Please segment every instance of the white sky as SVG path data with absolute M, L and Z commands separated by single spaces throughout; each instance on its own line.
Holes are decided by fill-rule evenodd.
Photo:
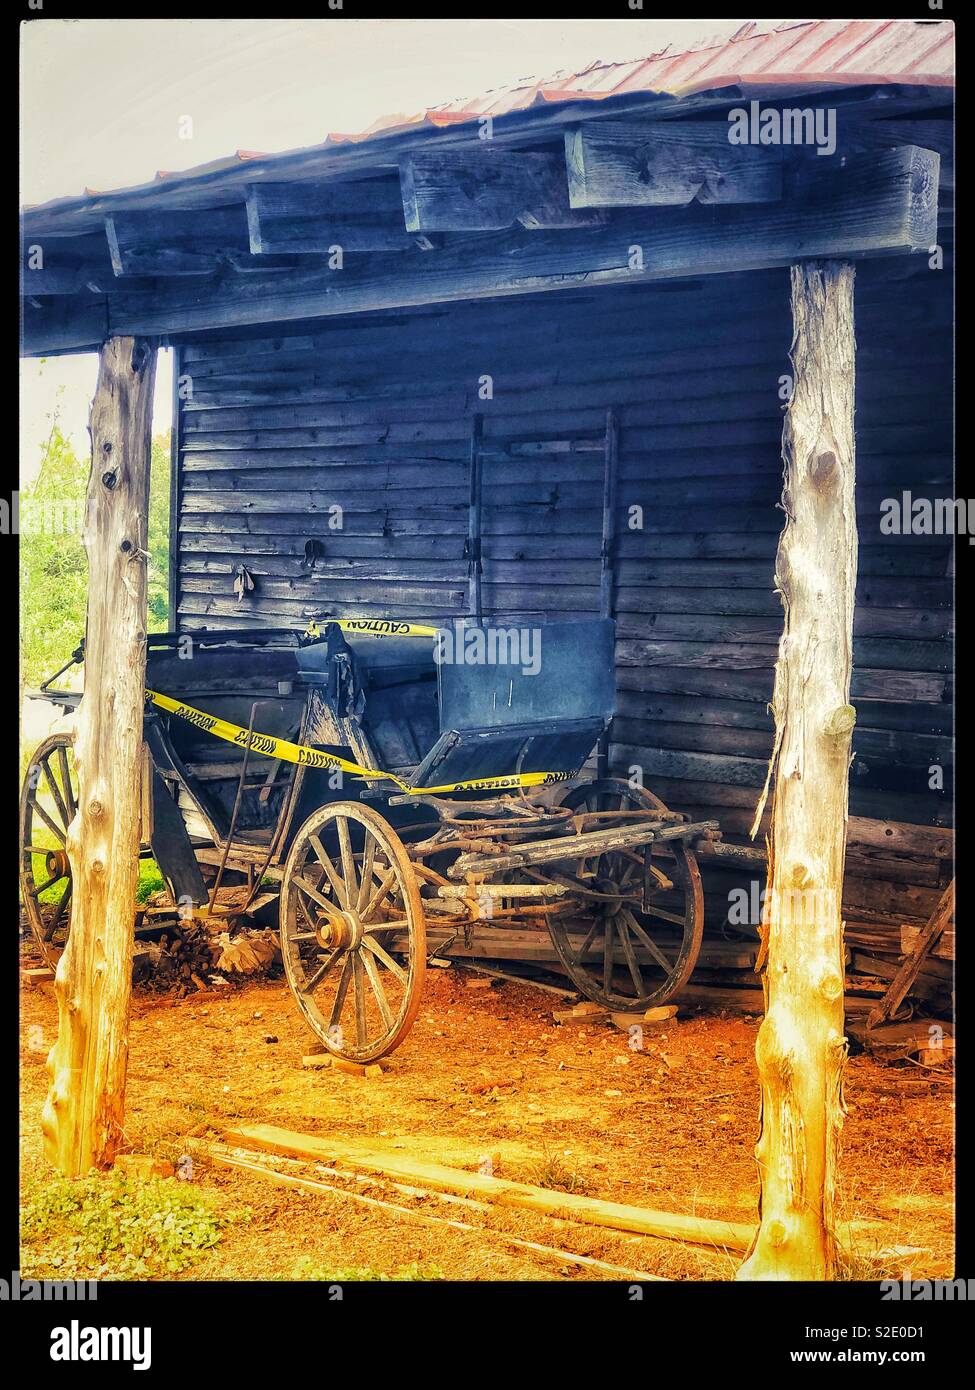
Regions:
M 176 171 L 223 157 L 239 148 L 270 152 L 319 143 L 329 132 L 356 133 L 386 114 L 415 112 L 453 98 L 474 96 L 525 77 L 548 77 L 558 70 L 577 71 L 595 60 L 620 61 L 655 53 L 670 43 L 677 52 L 709 39 L 728 39 L 745 20 L 283 20 L 35 20 L 21 28 L 21 203 L 37 203 L 91 189 L 106 190 L 147 181 L 159 170 Z M 53 409 L 81 455 L 87 453 L 87 412 L 95 381 L 96 359 L 90 354 L 22 364 L 22 481 L 34 477 Z M 156 403 L 157 429 L 168 427 L 171 383 L 169 353 L 160 357 Z M 192 139 L 180 138 L 186 115 L 192 118 Z

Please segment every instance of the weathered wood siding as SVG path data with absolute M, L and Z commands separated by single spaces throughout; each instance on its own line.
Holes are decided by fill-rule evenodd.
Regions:
M 787 272 L 765 272 L 630 289 L 600 289 L 450 306 L 312 325 L 291 336 L 201 340 L 180 350 L 180 370 L 193 389 L 179 418 L 178 607 L 182 627 L 298 624 L 329 615 L 442 619 L 467 612 L 468 466 L 472 415 L 483 414 L 485 440 L 598 439 L 610 404 L 619 410 L 620 434 L 616 561 L 619 696 L 611 754 L 617 772 L 641 766 L 647 782 L 675 807 L 718 817 L 734 839 L 748 828 L 772 743 L 768 699 L 782 612 L 771 582 L 781 515 L 781 378 L 787 374 L 790 326 Z M 855 918 L 922 918 L 937 898 L 948 854 L 942 827 L 950 813 L 950 539 L 880 534 L 882 498 L 951 494 L 950 284 L 947 272 L 930 271 L 922 259 L 862 264 L 857 279 L 857 471 L 861 541 L 853 693 L 858 715 L 851 780 L 852 825 L 846 911 Z M 485 614 L 539 617 L 599 612 L 602 455 L 570 452 L 485 463 L 483 589 Z M 733 874 L 708 868 L 709 918 L 723 921 Z M 233 596 L 234 568 L 243 563 L 257 586 L 242 603 Z M 945 767 L 944 791 L 929 787 L 934 765 Z

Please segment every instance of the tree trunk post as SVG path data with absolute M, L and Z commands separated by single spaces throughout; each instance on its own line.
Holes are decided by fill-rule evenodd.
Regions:
M 739 1279 L 828 1280 L 835 1275 L 834 1201 L 839 1139 L 843 1118 L 842 1080 L 845 1063 L 842 895 L 848 814 L 849 769 L 855 712 L 849 702 L 857 555 L 854 416 L 854 267 L 846 262 L 796 264 L 791 272 L 793 392 L 783 426 L 783 524 L 774 577 L 785 611 L 774 682 L 775 745 L 751 834 L 757 831 L 770 785 L 773 797 L 768 857 L 769 877 L 762 927 L 763 982 L 766 1010 L 755 1047 L 761 1087 L 760 1135 L 756 1148 L 761 1183 L 760 1222 L 753 1246 L 738 1273 Z
M 79 784 L 79 808 L 66 836 L 73 881 L 71 930 L 55 976 L 60 1029 L 47 1061 L 52 1081 L 41 1118 L 47 1156 L 66 1176 L 112 1165 L 123 1125 L 135 897 L 138 875 L 147 595 L 148 495 L 156 347 L 128 336 L 103 343 L 89 424 L 93 457 L 85 513 L 85 544 L 89 560 L 85 685 L 75 727 L 75 758 Z

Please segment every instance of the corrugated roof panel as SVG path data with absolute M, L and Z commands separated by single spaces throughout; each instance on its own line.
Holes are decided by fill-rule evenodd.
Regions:
M 824 41 L 823 26 L 818 23 L 814 25 L 793 25 L 786 29 L 778 29 L 740 40 L 725 46 L 713 55 L 708 65 L 697 73 L 698 82 L 706 81 L 711 85 L 727 85 L 728 81 L 748 80 L 746 75 L 760 74 L 764 77 L 777 68 L 799 72 L 804 48 L 821 45 Z
M 755 65 L 755 71 L 764 78 L 773 77 L 794 77 L 808 73 L 840 72 L 847 58 L 874 34 L 886 27 L 888 21 L 866 20 L 828 21 L 806 26 L 786 34 L 776 35 L 777 42 L 771 50 L 761 55 L 761 62 Z M 877 73 L 883 80 L 887 73 Z
M 615 93 L 624 82 L 646 65 L 647 59 L 640 58 L 629 62 L 604 64 L 598 62 L 576 74 L 568 75 L 562 74 L 542 84 L 542 90 L 546 100 L 575 99 L 597 99 Z
M 891 81 L 914 70 L 923 71 L 925 67 L 924 57 L 937 47 L 943 35 L 942 26 L 915 24 L 906 26 L 893 22 L 880 29 L 843 62 L 844 71 L 871 72 L 875 70 L 891 74 Z M 908 37 L 907 28 L 913 31 Z

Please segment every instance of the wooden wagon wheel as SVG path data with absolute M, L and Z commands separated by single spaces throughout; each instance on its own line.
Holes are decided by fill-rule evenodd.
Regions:
M 23 786 L 20 805 L 20 879 L 23 904 L 27 919 L 45 962 L 55 968 L 66 941 L 70 926 L 72 889 L 72 874 L 66 848 L 67 829 L 77 810 L 78 788 L 71 738 L 66 734 L 57 734 L 42 742 L 32 757 Z
M 651 885 L 645 902 L 643 850 L 616 850 L 586 862 L 594 877 L 575 881 L 588 911 L 584 919 L 553 913 L 547 918 L 553 942 L 568 975 L 586 997 L 614 1010 L 644 1009 L 665 1002 L 685 983 L 694 968 L 700 948 L 704 919 L 702 882 L 695 855 L 678 840 L 670 840 L 664 852 L 650 845 Z M 621 780 L 607 779 L 571 790 L 561 802 L 577 812 L 659 811 L 667 809 L 658 798 Z
M 426 933 L 418 880 L 403 844 L 384 819 L 369 807 L 342 801 L 318 809 L 299 829 L 284 867 L 280 904 L 281 948 L 288 980 L 302 1013 L 331 1054 L 360 1063 L 374 1061 L 392 1052 L 410 1031 L 419 1007 L 426 966 Z M 394 952 L 392 942 L 407 933 L 407 949 Z

